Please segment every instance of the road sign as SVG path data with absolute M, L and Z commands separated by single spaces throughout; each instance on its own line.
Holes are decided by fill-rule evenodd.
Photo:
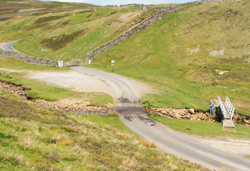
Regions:
M 113 60 L 111 60 L 112 72 L 114 72 L 114 65 L 115 61 Z

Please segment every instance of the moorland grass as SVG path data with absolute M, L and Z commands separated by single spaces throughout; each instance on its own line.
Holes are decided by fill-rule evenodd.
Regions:
M 137 136 L 129 131 L 125 126 L 116 128 L 116 125 L 124 125 L 117 116 L 112 116 L 105 118 L 102 116 L 95 116 L 95 117 L 72 114 L 65 114 L 57 110 L 48 110 L 35 105 L 31 102 L 26 101 L 5 91 L 0 90 L 0 148 L 0 170 L 29 170 L 31 169 L 42 170 L 75 170 L 143 170 L 146 168 L 149 170 L 208 170 L 198 165 L 178 158 L 172 155 L 160 152 L 154 146 L 150 148 L 149 143 L 145 143 L 145 140 L 139 140 Z
M 182 8 L 179 12 L 165 15 L 160 22 L 158 21 L 119 45 L 99 54 L 94 60 L 95 65 L 90 67 L 111 71 L 110 60 L 116 60 L 115 72 L 127 76 L 146 82 L 150 84 L 160 91 L 158 94 L 148 94 L 143 97 L 143 101 L 147 101 L 152 105 L 156 107 L 193 108 L 207 110 L 210 99 L 217 100 L 217 96 L 221 96 L 223 101 L 227 95 L 231 100 L 237 112 L 244 114 L 250 115 L 249 103 L 250 103 L 249 94 L 250 90 L 249 83 L 250 66 L 249 59 L 249 34 L 248 29 L 249 21 L 241 18 L 249 18 L 249 4 L 247 0 L 234 1 L 205 4 L 186 8 Z M 35 56 L 45 57 L 57 60 L 85 59 L 86 54 L 95 48 L 115 38 L 127 29 L 128 25 L 133 25 L 135 21 L 140 20 L 140 13 L 153 15 L 150 10 L 142 11 L 130 11 L 130 8 L 114 8 L 106 7 L 80 14 L 76 12 L 65 12 L 60 11 L 56 15 L 61 16 L 69 13 L 70 15 L 60 19 L 50 21 L 48 26 L 30 31 L 27 29 L 34 24 L 35 18 L 31 16 L 21 17 L 16 20 L 3 21 L 0 26 L 3 31 L 0 34 L 0 41 L 16 40 L 20 36 L 24 39 L 14 45 L 19 51 Z M 46 48 L 40 43 L 43 40 L 59 37 L 64 34 L 70 34 L 83 29 L 88 30 L 83 36 L 80 36 L 60 50 L 52 51 L 49 47 L 43 54 L 40 50 Z M 126 24 L 120 23 L 119 17 L 131 13 Z M 70 20 L 69 24 L 61 28 L 56 26 Z M 230 71 L 220 76 L 217 71 Z M 56 14 L 49 14 L 48 17 Z
M 205 121 L 187 120 L 171 119 L 156 115 L 151 114 L 147 115 L 151 118 L 164 124 L 175 130 L 186 133 L 194 135 L 202 136 L 202 137 L 223 138 L 244 139 L 250 139 L 250 128 L 248 127 L 243 126 L 239 125 L 234 125 L 236 126 L 235 131 L 231 130 L 222 130 L 222 124 L 220 123 L 209 122 Z
M 249 24 L 249 20 L 242 20 L 242 17 L 247 18 L 250 16 L 249 5 L 246 0 L 235 1 L 205 4 L 182 9 L 178 12 L 163 16 L 162 20 L 157 22 L 120 44 L 99 54 L 94 60 L 94 64 L 87 66 L 107 71 L 111 71 L 110 61 L 115 59 L 115 72 L 150 84 L 160 91 L 156 94 L 147 94 L 143 97 L 143 101 L 148 101 L 151 105 L 156 107 L 191 108 L 207 110 L 210 100 L 217 101 L 217 96 L 220 96 L 224 101 L 227 95 L 231 100 L 237 112 L 248 115 L 250 115 L 250 111 L 249 107 L 250 101 L 250 88 L 249 84 L 250 64 L 248 61 L 249 41 L 246 36 L 250 34 L 245 26 Z M 229 71 L 221 76 L 217 71 Z M 225 50 L 223 55 L 218 52 Z M 218 56 L 211 56 L 215 54 Z
M 85 58 L 86 54 L 96 48 L 119 36 L 132 27 L 140 22 L 144 19 L 151 16 L 158 11 L 154 10 L 146 10 L 142 11 L 139 7 L 115 8 L 108 7 L 102 8 L 93 5 L 91 8 L 77 11 L 65 11 L 61 10 L 54 13 L 43 16 L 24 16 L 14 20 L 2 21 L 0 27 L 2 31 L 0 34 L 0 41 L 6 42 L 18 39 L 22 39 L 13 46 L 21 52 L 37 57 L 43 57 L 56 60 L 62 60 L 67 61 L 78 58 L 82 59 Z M 128 18 L 124 18 L 122 23 L 119 18 L 128 13 L 131 14 Z M 84 34 L 75 34 L 80 30 L 84 30 Z M 51 3 L 47 6 L 54 5 L 63 6 L 63 5 Z M 40 49 L 46 49 L 43 53 Z

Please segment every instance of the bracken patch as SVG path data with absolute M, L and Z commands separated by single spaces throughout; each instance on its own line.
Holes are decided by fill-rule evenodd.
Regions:
M 41 44 L 47 48 L 52 49 L 54 51 L 60 50 L 61 49 L 67 45 L 68 43 L 72 42 L 77 39 L 77 37 L 84 34 L 85 32 L 85 30 L 79 30 L 81 31 L 77 31 L 70 34 L 63 34 L 57 37 L 47 38 L 43 39 L 41 42 Z

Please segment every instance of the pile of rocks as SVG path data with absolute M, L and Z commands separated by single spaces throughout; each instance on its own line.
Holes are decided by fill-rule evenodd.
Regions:
M 149 112 L 158 115 L 164 116 L 164 117 L 180 119 L 191 120 L 201 120 L 213 122 L 217 122 L 215 115 L 209 115 L 209 113 L 202 111 L 197 111 L 193 109 L 175 109 L 163 107 L 164 108 L 155 108 L 151 107 L 150 109 L 146 109 L 148 113 Z
M 110 109 L 105 107 L 101 107 L 90 104 L 90 102 L 79 99 L 65 99 L 57 101 L 51 102 L 47 101 L 43 99 L 32 99 L 32 101 L 38 104 L 47 108 L 59 109 L 67 113 L 71 113 L 86 114 L 94 114 L 107 115 L 112 112 L 114 112 Z
M 10 91 L 11 93 L 16 95 L 25 97 L 27 91 L 31 90 L 27 88 L 25 88 L 21 85 L 20 84 L 16 84 L 6 81 L 0 80 L 0 87 L 1 87 L 6 90 Z
M 54 66 L 58 66 L 58 62 L 56 61 L 44 58 L 30 56 L 19 52 L 8 51 L 0 50 L 0 56 L 7 57 L 14 57 L 19 59 L 27 63 L 29 63 L 39 65 Z
M 103 115 L 107 115 L 110 113 L 114 113 L 114 110 L 110 109 L 112 108 L 100 107 L 96 106 L 92 104 L 88 101 L 86 101 L 79 99 L 65 99 L 57 101 L 52 102 L 44 100 L 45 99 L 28 99 L 30 100 L 41 106 L 48 108 L 58 109 L 63 111 L 67 113 L 89 114 L 96 114 Z M 26 88 L 19 84 L 16 84 L 11 82 L 0 80 L 0 87 L 4 88 L 4 89 L 9 91 L 13 94 L 17 95 L 23 98 L 27 99 L 26 95 L 27 91 L 32 90 L 27 88 Z

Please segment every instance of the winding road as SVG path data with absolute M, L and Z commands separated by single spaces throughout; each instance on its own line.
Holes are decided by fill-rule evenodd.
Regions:
M 175 131 L 164 125 L 149 118 L 141 106 L 140 102 L 140 98 L 142 94 L 141 88 L 139 83 L 131 79 L 115 74 L 105 72 L 83 67 L 77 66 L 79 67 L 71 67 L 74 71 L 88 77 L 93 77 L 97 79 L 102 81 L 106 86 L 111 87 L 113 91 L 111 94 L 117 99 L 116 103 L 117 105 L 114 109 L 118 111 L 119 117 L 124 124 L 134 132 L 144 138 L 154 140 L 158 149 L 163 151 L 177 156 L 190 161 L 200 164 L 205 167 L 212 169 L 218 170 L 223 168 L 231 170 L 250 170 L 250 161 L 245 159 L 219 150 L 208 145 L 200 138 L 192 136 Z M 7 45 L 3 46 L 12 49 L 13 41 Z
M 1 46 L 2 50 L 8 51 L 19 52 L 16 50 L 12 47 L 15 43 L 19 41 L 20 40 L 16 40 L 16 41 L 6 43 Z

